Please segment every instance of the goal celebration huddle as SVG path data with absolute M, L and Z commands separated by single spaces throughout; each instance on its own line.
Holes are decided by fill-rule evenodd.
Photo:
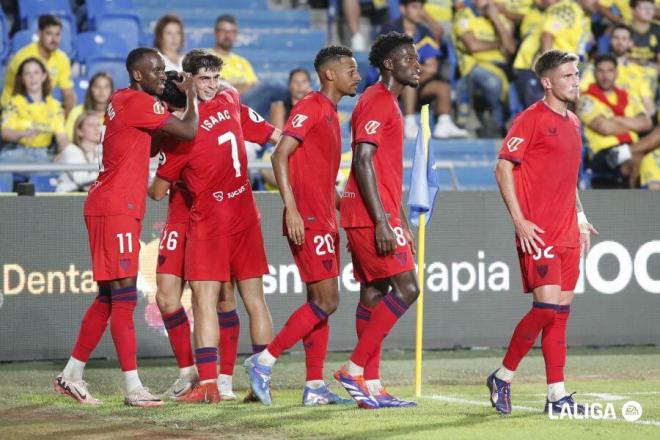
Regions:
M 194 49 L 183 58 L 183 72 L 167 71 L 158 51 L 137 47 L 125 59 L 131 85 L 112 94 L 103 119 L 101 171 L 85 202 L 84 215 L 98 294 L 84 315 L 69 361 L 54 382 L 54 390 L 83 404 L 101 405 L 83 378 L 85 366 L 109 325 L 119 362 L 126 406 L 161 407 L 166 399 L 184 403 L 216 403 L 237 399 L 233 386 L 240 328 L 233 288 L 237 289 L 247 312 L 253 352 L 243 364 L 251 388 L 244 400 L 269 405 L 278 397 L 270 390 L 279 357 L 301 340 L 305 350 L 306 379 L 300 383 L 303 405 L 355 405 L 363 409 L 415 407 L 417 402 L 389 394 L 380 370 L 381 348 L 384 339 L 419 296 L 415 263 L 415 240 L 403 206 L 403 172 L 404 120 L 397 100 L 406 87 L 419 88 L 422 69 L 412 37 L 393 31 L 377 37 L 369 53 L 369 63 L 379 71 L 381 79 L 362 93 L 351 117 L 352 164 L 346 186 L 341 193 L 335 188 L 343 150 L 337 105 L 343 97 L 356 95 L 361 78 L 351 49 L 333 45 L 320 50 L 313 61 L 321 89 L 309 93 L 294 106 L 282 131 L 242 103 L 237 91 L 222 82 L 223 60 L 211 51 Z M 534 69 L 546 95 L 516 117 L 501 147 L 495 173 L 502 197 L 511 216 L 525 294 L 531 294 L 531 310 L 517 323 L 511 322 L 512 335 L 504 360 L 485 381 L 492 406 L 500 413 L 510 414 L 516 392 L 512 384 L 517 367 L 540 335 L 548 385 L 545 411 L 585 411 L 565 388 L 566 334 L 581 255 L 588 250 L 594 228 L 589 224 L 576 191 L 582 149 L 581 124 L 571 109 L 579 97 L 578 56 L 552 49 L 539 57 Z M 156 394 L 141 384 L 133 316 L 136 305 L 140 236 L 147 196 L 158 201 L 168 196 L 168 209 L 156 267 L 139 269 L 157 272 L 156 299 L 180 373 L 168 390 Z M 273 144 L 272 168 L 283 203 L 282 232 L 306 289 L 306 301 L 294 310 L 281 328 L 273 328 L 261 277 L 269 272 L 262 229 L 262 220 L 251 188 L 245 142 Z M 336 388 L 324 381 L 325 360 L 332 329 L 328 321 L 340 302 L 338 279 L 340 246 L 348 247 L 360 293 L 355 309 L 356 343 L 343 365 L 332 365 Z M 192 290 L 193 329 L 181 301 L 186 282 Z M 149 182 L 149 159 L 159 155 L 157 175 Z M 340 243 L 339 226 L 344 230 L 347 243 Z

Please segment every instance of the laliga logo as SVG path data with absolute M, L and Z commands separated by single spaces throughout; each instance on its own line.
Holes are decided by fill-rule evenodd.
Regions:
M 524 140 L 523 138 L 515 137 L 511 137 L 507 142 L 506 144 L 509 151 L 509 152 L 513 152 L 517 150 Z
M 264 121 L 264 118 L 258 113 L 254 110 L 252 108 L 248 107 L 248 114 L 251 120 L 256 123 L 260 123 Z
M 165 164 L 166 162 L 166 156 L 164 152 L 162 151 L 160 151 L 158 161 L 161 166 Z
M 548 408 L 548 417 L 553 420 L 561 420 L 565 419 L 574 420 L 585 420 L 589 419 L 598 420 L 617 420 L 617 415 L 613 403 L 608 403 L 604 406 L 600 403 L 583 404 L 584 409 L 584 414 L 578 414 L 578 403 L 572 406 L 568 405 L 563 405 L 559 413 L 554 413 L 551 404 Z M 643 412 L 642 407 L 637 401 L 629 401 L 624 403 L 621 409 L 621 414 L 624 419 L 629 422 L 634 422 L 640 419 Z
M 375 134 L 379 126 L 381 125 L 379 121 L 371 120 L 366 123 L 364 128 L 367 133 L 371 135 Z
M 300 128 L 303 125 L 304 121 L 308 119 L 309 118 L 305 115 L 301 114 L 298 114 L 294 115 L 291 122 L 292 126 L 296 128 Z

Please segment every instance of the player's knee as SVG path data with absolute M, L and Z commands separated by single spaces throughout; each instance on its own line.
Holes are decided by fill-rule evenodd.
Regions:
M 326 298 L 316 299 L 312 302 L 316 305 L 328 315 L 333 314 L 336 310 L 338 306 L 339 301 L 337 297 L 328 297 Z
M 412 281 L 404 284 L 400 286 L 400 292 L 401 296 L 407 304 L 411 304 L 415 302 L 419 296 L 419 288 L 416 282 Z
M 159 289 L 156 294 L 156 303 L 161 313 L 167 314 L 172 313 L 179 309 L 181 305 L 178 297 L 173 296 L 169 295 L 165 292 Z

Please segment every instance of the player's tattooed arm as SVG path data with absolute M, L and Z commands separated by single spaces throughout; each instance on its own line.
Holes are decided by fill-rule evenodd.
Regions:
M 152 182 L 149 187 L 148 192 L 148 196 L 152 199 L 158 201 L 162 200 L 168 193 L 171 185 L 169 181 L 163 179 L 157 176 L 155 176 Z
M 287 230 L 287 235 L 292 242 L 300 247 L 304 242 L 304 222 L 297 208 L 292 188 L 290 182 L 289 161 L 289 157 L 298 147 L 300 143 L 295 137 L 284 135 L 277 144 L 271 158 L 272 167 L 280 194 L 284 203 L 285 211 L 285 223 Z
M 356 174 L 359 191 L 364 201 L 370 216 L 375 225 L 375 229 L 377 252 L 380 256 L 392 255 L 396 248 L 396 238 L 394 232 L 389 224 L 378 189 L 375 171 L 373 165 L 373 157 L 376 151 L 376 146 L 368 143 L 361 143 L 356 146 L 353 161 L 353 168 Z
M 181 118 L 175 117 L 170 117 L 161 129 L 164 132 L 183 140 L 191 140 L 195 138 L 198 125 L 198 115 L 197 96 L 193 84 L 192 78 L 189 73 L 184 73 L 184 78 L 181 83 L 175 82 L 177 87 L 186 94 L 186 107 Z
M 540 236 L 544 231 L 538 226 L 524 217 L 516 196 L 514 183 L 513 170 L 515 166 L 513 162 L 503 159 L 499 159 L 496 165 L 495 172 L 496 178 L 502 197 L 509 212 L 512 218 L 516 234 L 519 240 L 523 252 L 531 254 L 535 254 L 540 250 L 539 246 L 546 246 L 543 240 Z

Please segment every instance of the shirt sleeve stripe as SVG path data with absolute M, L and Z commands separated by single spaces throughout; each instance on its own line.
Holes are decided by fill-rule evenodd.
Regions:
M 360 143 L 367 143 L 372 145 L 378 148 L 378 144 L 376 142 L 371 139 L 367 138 L 359 138 L 355 140 L 354 143 L 356 145 Z
M 300 134 L 290 131 L 287 130 L 283 132 L 283 136 L 284 135 L 294 138 L 300 142 L 303 142 L 304 138 Z
M 156 128 L 156 130 L 157 130 L 163 127 L 174 115 L 170 114 L 169 117 L 168 117 L 161 122 Z
M 520 164 L 521 162 L 522 161 L 518 158 L 514 156 L 505 154 L 499 154 L 498 158 L 501 159 L 507 160 L 513 162 L 517 164 Z

